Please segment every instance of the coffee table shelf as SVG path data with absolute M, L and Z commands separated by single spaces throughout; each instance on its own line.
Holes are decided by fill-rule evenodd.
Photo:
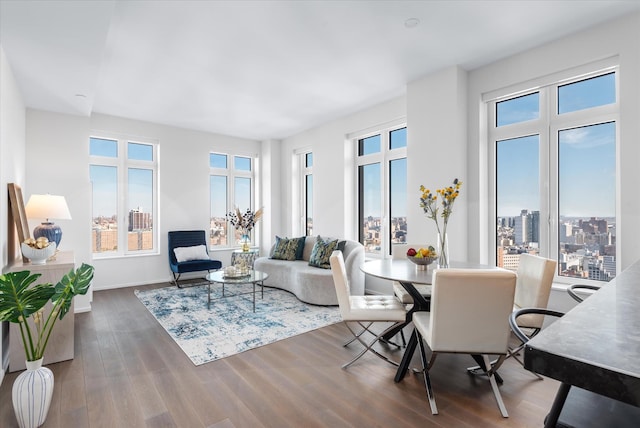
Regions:
M 208 297 L 207 308 L 210 309 L 211 297 L 211 285 L 217 283 L 222 285 L 222 298 L 251 294 L 253 295 L 253 313 L 255 311 L 256 285 L 259 285 L 261 290 L 261 298 L 264 298 L 264 280 L 268 278 L 268 274 L 264 272 L 254 270 L 250 270 L 248 275 L 240 277 L 226 277 L 223 269 L 209 274 L 206 277 L 208 284 Z M 243 293 L 238 293 L 227 296 L 225 293 L 225 285 L 242 285 L 244 284 L 252 284 L 252 291 Z

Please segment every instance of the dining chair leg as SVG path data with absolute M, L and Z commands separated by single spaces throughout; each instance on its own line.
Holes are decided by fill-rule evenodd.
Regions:
M 509 354 L 508 352 L 507 358 L 512 358 L 518 362 L 518 363 L 524 367 L 524 362 L 519 358 L 518 353 L 524 348 L 524 344 L 523 344 L 518 347 L 514 349 L 509 349 Z M 538 374 L 532 371 L 527 370 L 527 371 L 540 380 L 543 380 L 544 378 Z
M 347 368 L 356 361 L 364 355 L 368 350 L 380 358 L 391 364 L 395 366 L 399 365 L 398 363 L 390 359 L 384 355 L 372 348 L 379 340 L 380 342 L 381 337 L 391 329 L 395 328 L 397 324 L 393 324 L 381 333 L 377 335 L 367 329 L 365 330 L 374 335 L 374 339 L 371 342 L 367 343 L 363 340 L 362 341 L 361 334 L 364 332 L 360 332 L 360 335 L 356 336 L 354 340 L 356 340 L 364 346 L 364 349 L 358 354 L 350 361 L 342 366 L 343 370 Z M 355 337 L 356 334 L 349 324 L 347 322 L 343 322 Z M 362 326 L 359 322 L 358 324 Z
M 432 365 L 437 354 L 433 353 L 429 362 L 427 362 L 426 353 L 423 340 L 421 335 L 417 333 L 418 344 L 420 351 L 422 365 L 423 371 L 422 369 L 425 385 L 425 387 L 431 410 L 434 415 L 438 414 L 438 411 L 434 396 L 431 382 L 429 374 L 429 369 Z
M 375 337 L 378 335 L 369 329 L 374 322 L 368 322 L 365 326 L 362 322 L 357 322 L 362 328 L 358 333 L 354 333 L 354 331 L 350 329 L 353 333 L 354 337 L 342 345 L 345 347 L 349 345 L 360 338 L 364 333 L 368 333 Z M 398 348 L 405 347 L 406 345 L 402 346 L 392 341 L 387 338 L 392 331 L 396 329 L 399 323 L 394 323 L 392 327 L 385 330 L 385 334 L 381 336 L 379 340 L 383 343 L 394 346 Z M 404 335 L 402 335 L 403 343 L 404 341 Z M 365 343 L 361 341 L 361 343 Z
M 348 341 L 343 344 L 344 348 L 345 347 L 349 345 L 358 339 L 363 334 L 367 332 L 370 332 L 369 328 L 373 323 L 374 322 L 369 322 L 366 326 L 361 323 L 357 323 L 363 328 L 357 333 L 355 333 L 350 327 L 349 329 L 352 333 L 354 337 L 352 338 Z M 348 326 L 346 322 L 344 323 Z
M 508 417 L 508 414 L 499 390 L 495 377 L 495 371 L 492 366 L 487 372 L 492 389 L 502 416 L 506 418 Z M 482 355 L 484 362 L 486 367 L 491 367 L 491 363 L 487 355 Z
M 518 363 L 524 367 L 523 361 L 517 356 L 526 344 L 522 343 L 514 348 L 509 348 L 506 358 L 514 358 Z M 469 374 L 478 375 L 484 375 L 485 371 L 479 365 L 475 365 L 477 366 L 468 367 L 467 370 Z M 530 339 L 536 336 L 542 329 L 530 327 L 531 332 L 528 335 Z M 545 379 L 543 377 L 534 372 L 527 370 L 534 376 L 541 380 Z M 496 378 L 498 383 L 502 383 L 500 376 L 496 373 Z M 491 364 L 494 365 L 496 361 L 492 361 Z

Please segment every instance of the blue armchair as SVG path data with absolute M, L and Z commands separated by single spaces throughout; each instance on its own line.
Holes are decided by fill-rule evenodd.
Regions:
M 178 288 L 182 288 L 178 281 L 182 273 L 218 270 L 222 267 L 221 261 L 210 259 L 208 255 L 208 245 L 206 239 L 206 232 L 203 230 L 190 230 L 186 231 L 168 231 L 168 255 L 170 268 L 172 272 L 174 283 Z M 197 246 L 204 245 L 207 259 L 190 260 L 186 261 L 178 261 L 174 250 L 177 248 L 184 248 Z

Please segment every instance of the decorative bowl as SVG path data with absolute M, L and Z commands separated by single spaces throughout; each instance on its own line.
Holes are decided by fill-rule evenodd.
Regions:
M 30 260 L 32 264 L 36 265 L 45 264 L 47 259 L 52 256 L 53 256 L 56 250 L 56 246 L 55 242 L 50 242 L 48 246 L 44 248 L 40 249 L 32 247 L 25 243 L 22 243 L 21 246 L 22 254 Z
M 419 270 L 423 270 L 427 269 L 427 266 L 433 263 L 437 258 L 438 257 L 421 257 L 409 256 L 406 258 L 417 266 L 415 267 Z

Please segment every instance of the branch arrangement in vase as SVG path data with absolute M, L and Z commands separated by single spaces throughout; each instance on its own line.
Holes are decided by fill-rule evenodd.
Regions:
M 254 212 L 248 208 L 243 214 L 238 207 L 234 211 L 230 211 L 227 215 L 229 221 L 235 228 L 237 230 L 241 231 L 242 235 L 249 235 L 251 231 L 255 226 L 255 225 L 261 218 L 263 214 L 263 209 L 261 208 Z

